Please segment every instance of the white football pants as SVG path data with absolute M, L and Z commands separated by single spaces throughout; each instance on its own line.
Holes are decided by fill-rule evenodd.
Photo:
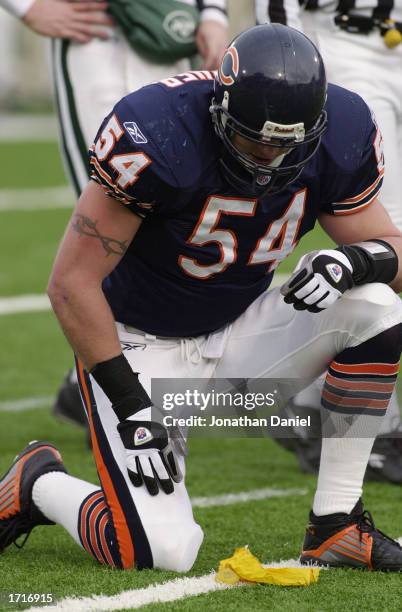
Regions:
M 402 322 L 402 304 L 399 298 L 387 285 L 369 284 L 349 291 L 331 307 L 319 314 L 298 311 L 285 303 L 277 288 L 262 294 L 232 325 L 223 330 L 193 339 L 164 339 L 148 335 L 118 323 L 117 327 L 124 353 L 134 371 L 140 372 L 140 381 L 150 394 L 152 378 L 256 378 L 260 377 L 281 378 L 315 378 L 322 374 L 334 357 L 347 348 L 353 347 Z M 107 498 L 111 481 L 121 502 L 129 495 L 141 522 L 150 546 L 155 567 L 179 571 L 189 569 L 196 558 L 202 539 L 202 529 L 195 523 L 184 481 L 177 485 L 173 494 L 151 497 L 143 487 L 134 488 L 126 472 L 125 451 L 116 428 L 117 420 L 107 396 L 90 376 L 96 414 L 96 425 L 92 430 L 94 452 L 101 483 L 112 514 L 115 500 Z M 124 538 L 124 528 L 114 516 L 115 528 L 119 541 Z

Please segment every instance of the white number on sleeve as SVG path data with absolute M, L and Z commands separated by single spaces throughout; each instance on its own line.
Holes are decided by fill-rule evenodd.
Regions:
M 113 156 L 109 163 L 119 174 L 116 182 L 121 189 L 125 189 L 129 186 L 133 184 L 138 180 L 139 176 L 138 176 L 151 162 L 150 158 L 145 154 L 141 152 L 135 152 L 137 153 L 122 154 Z
M 121 137 L 124 132 L 120 125 L 116 115 L 112 115 L 109 120 L 101 134 L 95 145 L 95 152 L 98 160 L 101 161 L 105 160 L 108 156 L 116 143 Z
M 383 140 L 382 135 L 379 129 L 377 129 L 375 139 L 373 144 L 377 161 L 377 165 L 378 171 L 380 175 L 384 173 L 384 159 Z

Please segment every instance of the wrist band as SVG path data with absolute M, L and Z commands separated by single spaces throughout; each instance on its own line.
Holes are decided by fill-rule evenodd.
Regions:
M 152 403 L 146 391 L 139 381 L 138 377 L 138 373 L 133 371 L 123 354 L 121 354 L 115 357 L 97 364 L 91 369 L 90 373 L 111 401 L 113 409 L 120 420 L 123 420 L 139 411 L 143 408 L 149 407 Z
M 352 264 L 353 270 L 352 276 L 356 285 L 360 285 L 373 282 L 378 282 L 388 284 L 394 279 L 398 271 L 398 257 L 396 251 L 390 244 L 383 240 L 377 239 L 342 246 L 337 249 L 346 255 Z

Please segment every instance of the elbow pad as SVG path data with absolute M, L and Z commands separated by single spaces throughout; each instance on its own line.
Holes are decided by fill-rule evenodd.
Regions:
M 390 244 L 383 240 L 373 239 L 373 240 L 361 242 L 356 244 L 340 246 L 336 250 L 340 251 L 346 255 L 351 263 L 353 268 L 352 277 L 355 285 L 360 285 L 368 283 L 377 282 L 388 284 L 394 279 L 398 271 L 398 257 L 396 251 Z

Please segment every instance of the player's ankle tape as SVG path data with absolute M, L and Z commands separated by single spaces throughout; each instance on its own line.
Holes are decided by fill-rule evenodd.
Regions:
M 138 379 L 138 373 L 133 371 L 123 354 L 118 355 L 118 356 L 97 364 L 91 369 L 90 373 L 105 393 L 111 402 L 118 418 L 122 420 L 142 409 L 151 405 L 151 401 L 148 395 Z

